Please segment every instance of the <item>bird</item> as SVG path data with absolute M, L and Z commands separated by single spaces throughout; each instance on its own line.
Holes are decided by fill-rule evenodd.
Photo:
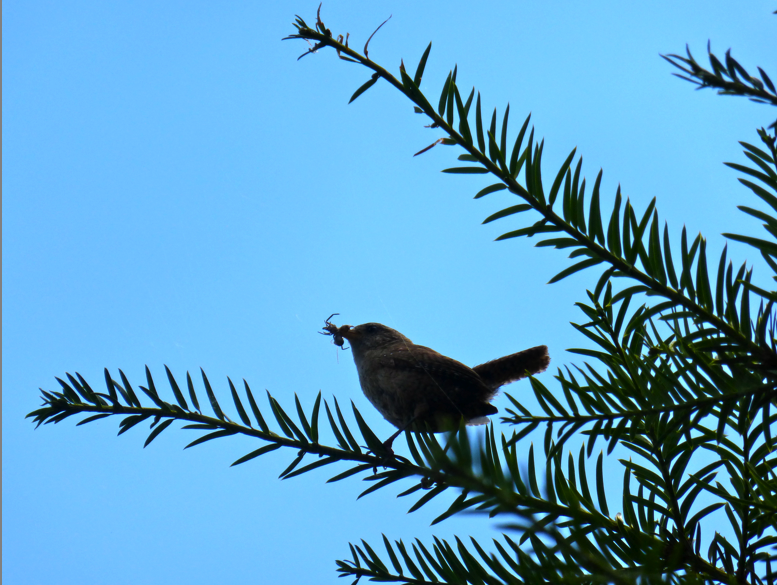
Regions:
M 458 429 L 462 418 L 467 425 L 487 424 L 489 416 L 497 413 L 498 409 L 490 403 L 500 387 L 528 376 L 540 373 L 548 367 L 550 361 L 547 346 L 542 345 L 487 362 L 471 368 L 428 347 L 415 344 L 400 332 L 380 323 L 365 323 L 354 327 L 347 325 L 339 327 L 330 322 L 333 315 L 326 322 L 323 333 L 334 336 L 334 343 L 342 347 L 346 339 L 350 344 L 361 387 L 366 397 L 387 421 L 400 429 L 383 444 L 389 450 L 394 439 L 405 430 L 416 432 L 444 432 Z

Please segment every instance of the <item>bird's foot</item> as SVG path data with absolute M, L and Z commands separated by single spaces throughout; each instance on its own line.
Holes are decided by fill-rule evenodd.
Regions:
M 410 460 L 403 456 L 396 455 L 392 447 L 394 439 L 398 436 L 399 432 L 393 435 L 381 444 L 381 448 L 377 451 L 368 450 L 367 453 L 374 455 L 380 458 L 380 466 L 385 467 L 388 462 L 397 461 L 408 464 L 412 464 Z M 373 469 L 377 473 L 377 467 Z
M 392 445 L 394 437 L 391 437 L 390 439 L 382 443 L 380 448 L 375 450 L 368 450 L 367 453 L 375 456 L 380 458 L 381 466 L 385 467 L 384 463 L 387 463 L 398 458 L 397 457 L 392 448 Z

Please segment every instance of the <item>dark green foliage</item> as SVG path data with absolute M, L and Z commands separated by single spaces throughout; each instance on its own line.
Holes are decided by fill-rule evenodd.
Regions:
M 435 108 L 419 88 L 432 46 L 427 47 L 412 79 L 401 66 L 399 79 L 350 47 L 323 25 L 319 14 L 314 29 L 298 18 L 293 38 L 315 42 L 311 51 L 332 46 L 340 58 L 369 68 L 373 76 L 354 93 L 351 102 L 381 79 L 404 94 L 442 135 L 421 153 L 439 144 L 460 146 L 465 165 L 444 170 L 454 174 L 490 174 L 494 177 L 475 199 L 506 189 L 521 200 L 486 218 L 517 223 L 497 239 L 536 238 L 536 245 L 567 250 L 572 263 L 550 280 L 558 281 L 584 270 L 598 270 L 598 283 L 578 304 L 583 318 L 572 326 L 589 341 L 590 347 L 570 350 L 583 357 L 582 363 L 557 371 L 553 391 L 537 378 L 530 381 L 539 409 L 534 413 L 514 398 L 503 422 L 512 426 L 509 436 L 490 427 L 482 443 L 472 444 L 464 428 L 443 437 L 405 433 L 410 459 L 390 456 L 354 406 L 350 427 L 337 401 L 323 401 L 327 424 L 320 426 L 320 393 L 309 413 L 295 396 L 295 417 L 267 392 L 270 418 L 265 418 L 245 381 L 243 398 L 229 379 L 227 384 L 240 424 L 227 417 L 204 371 L 201 379 L 215 417 L 202 414 L 191 375 L 186 377 L 191 409 L 171 371 L 165 370 L 175 404 L 165 402 L 147 368 L 144 392 L 153 404 L 143 407 L 122 371 L 118 382 L 105 370 L 106 393 L 95 392 L 79 374 L 58 380 L 62 391 L 42 391 L 44 406 L 28 415 L 39 425 L 86 413 L 80 424 L 119 414 L 119 434 L 151 419 L 147 446 L 175 421 L 185 422 L 184 429 L 206 432 L 186 447 L 234 434 L 247 435 L 267 443 L 234 461 L 239 465 L 282 447 L 290 447 L 293 458 L 280 476 L 285 479 L 336 463 L 341 469 L 328 480 L 334 483 L 358 474 L 370 484 L 359 497 L 402 481 L 398 496 L 412 496 L 411 512 L 442 495 L 450 504 L 432 523 L 466 511 L 500 519 L 504 534 L 487 550 L 474 539 L 407 544 L 383 537 L 384 555 L 365 542 L 350 546 L 351 559 L 336 562 L 341 576 L 405 583 L 673 582 L 772 583 L 777 542 L 777 464 L 773 437 L 777 423 L 777 346 L 774 308 L 777 292 L 754 283 L 753 268 L 731 262 L 728 249 L 709 261 L 706 239 L 681 231 L 678 246 L 652 200 L 642 212 L 617 190 L 611 202 L 601 190 L 602 170 L 588 192 L 581 157 L 573 150 L 546 182 L 542 176 L 544 141 L 537 142 L 527 116 L 514 141 L 508 132 L 509 108 L 483 121 L 481 96 L 473 88 L 463 100 L 455 68 L 446 79 Z M 761 129 L 759 146 L 741 143 L 752 166 L 731 164 L 744 186 L 766 204 L 766 210 L 744 205 L 738 208 L 763 223 L 766 236 L 724 234 L 758 253 L 777 281 L 777 150 L 774 135 Z M 751 76 L 726 52 L 725 64 L 709 53 L 712 72 L 704 69 L 689 55 L 665 57 L 694 83 L 777 106 L 774 84 L 759 67 L 760 79 Z M 543 430 L 542 451 L 526 441 L 534 430 Z M 623 469 L 619 478 L 605 476 L 617 464 Z M 622 501 L 615 502 L 615 487 L 622 487 Z
M 696 61 L 687 46 L 685 57 L 673 54 L 662 57 L 684 73 L 675 75 L 696 85 L 698 89 L 709 87 L 718 89 L 718 93 L 722 95 L 733 95 L 746 96 L 755 102 L 773 105 L 777 105 L 777 90 L 774 83 L 762 68 L 757 67 L 760 78 L 752 76 L 731 55 L 731 50 L 726 51 L 724 60 L 725 64 L 713 54 L 709 42 L 707 48 L 711 70 L 705 69 Z M 769 127 L 775 130 L 776 121 Z

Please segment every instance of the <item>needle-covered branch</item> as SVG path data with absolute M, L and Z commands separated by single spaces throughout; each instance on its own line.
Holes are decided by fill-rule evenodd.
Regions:
M 452 488 L 459 494 L 433 524 L 466 510 L 506 518 L 509 528 L 523 532 L 520 542 L 531 541 L 536 547 L 540 536 L 556 530 L 554 526 L 576 527 L 583 534 L 599 534 L 598 546 L 623 555 L 625 550 L 653 551 L 656 561 L 668 561 L 660 553 L 666 549 L 667 540 L 609 516 L 602 461 L 600 453 L 593 486 L 588 485 L 585 449 L 580 449 L 577 471 L 571 459 L 563 467 L 560 451 L 548 462 L 545 490 L 540 488 L 540 466 L 536 465 L 533 447 L 529 450 L 528 469 L 523 469 L 517 446 L 490 429 L 483 444 L 473 448 L 466 430 L 450 434 L 442 445 L 432 434 L 406 434 L 411 460 L 381 452 L 382 444 L 354 407 L 353 413 L 359 428 L 360 439 L 349 427 L 336 399 L 333 408 L 323 401 L 330 428 L 338 446 L 322 445 L 320 419 L 321 394 L 317 396 L 312 411 L 306 414 L 298 398 L 294 401 L 298 417 L 291 416 L 268 392 L 271 418 L 261 411 L 251 389 L 245 381 L 242 396 L 229 379 L 229 389 L 240 423 L 234 421 L 221 405 L 207 376 L 202 372 L 202 382 L 214 415 L 204 415 L 192 377 L 186 374 L 187 399 L 170 370 L 165 370 L 175 403 L 164 401 L 148 368 L 145 386 L 137 386 L 154 404 L 145 407 L 124 373 L 120 371 L 120 383 L 105 372 L 106 393 L 95 391 L 81 375 L 67 375 L 67 381 L 59 379 L 61 391 L 43 391 L 44 405 L 28 415 L 37 425 L 60 422 L 74 415 L 87 414 L 79 425 L 110 416 L 121 416 L 119 435 L 145 421 L 151 421 L 150 432 L 143 446 L 147 446 L 175 421 L 184 422 L 184 429 L 205 432 L 185 448 L 220 438 L 239 434 L 262 440 L 266 444 L 237 459 L 232 465 L 241 464 L 283 447 L 293 448 L 297 455 L 280 475 L 287 479 L 339 461 L 356 464 L 329 479 L 336 482 L 360 473 L 371 484 L 362 496 L 401 480 L 411 480 L 413 485 L 398 495 L 406 496 L 420 492 L 411 512 Z M 567 546 L 565 538 L 558 541 L 554 550 L 580 566 L 580 556 Z M 273 430 L 267 421 L 274 419 L 280 432 Z M 370 451 L 359 445 L 363 440 Z M 704 564 L 698 557 L 694 562 Z
M 607 441 L 609 455 L 619 444 L 633 452 L 639 461 L 621 460 L 625 470 L 623 512 L 625 523 L 664 542 L 664 563 L 726 583 L 736 579 L 734 565 L 750 567 L 763 557 L 768 540 L 755 541 L 755 527 L 775 531 L 775 522 L 768 519 L 775 482 L 771 429 L 777 418 L 771 407 L 777 400 L 776 293 L 754 283 L 752 267 L 734 266 L 725 247 L 715 264 L 708 264 L 706 239 L 681 232 L 679 250 L 666 223 L 660 222 L 655 199 L 641 213 L 617 190 L 609 213 L 601 192 L 602 175 L 599 171 L 587 198 L 581 159 L 573 149 L 546 185 L 542 177 L 544 141 L 536 141 L 527 116 L 513 141 L 508 135 L 509 105 L 501 115 L 484 116 L 480 93 L 459 91 L 457 68 L 448 74 L 438 99 L 430 99 L 419 89 L 432 45 L 426 49 L 412 78 L 402 62 L 397 78 L 368 57 L 351 50 L 324 25 L 319 12 L 314 29 L 298 18 L 294 38 L 315 41 L 312 51 L 333 47 L 340 57 L 371 69 L 372 75 L 350 98 L 355 100 L 382 80 L 402 92 L 442 135 L 416 154 L 421 154 L 441 144 L 461 146 L 465 152 L 458 157 L 463 164 L 442 171 L 452 175 L 492 174 L 497 181 L 478 191 L 476 199 L 505 189 L 523 200 L 487 217 L 485 222 L 514 220 L 534 211 L 540 217 L 496 238 L 538 237 L 537 245 L 568 250 L 574 263 L 551 279 L 551 283 L 602 264 L 600 277 L 587 302 L 577 303 L 587 320 L 573 326 L 596 346 L 572 351 L 594 361 L 558 372 L 563 398 L 532 378 L 532 390 L 542 412 L 533 413 L 513 397 L 505 421 L 520 427 L 500 448 L 504 454 L 542 425 L 545 430 L 547 500 L 554 501 L 575 474 L 560 472 L 560 457 L 569 439 L 586 437 L 585 452 L 590 457 L 599 438 Z M 761 146 L 742 143 L 751 165 L 728 165 L 748 177 L 739 180 L 768 206 L 768 211 L 741 206 L 742 211 L 764 222 L 768 239 L 725 233 L 726 237 L 758 251 L 777 279 L 777 152 L 774 135 L 760 129 Z M 707 85 L 774 104 L 772 82 L 760 68 L 761 80 L 753 78 L 727 53 L 726 62 L 708 75 L 689 57 L 670 56 L 670 61 Z M 723 506 L 741 541 L 734 545 L 718 533 L 711 541 L 706 561 L 700 554 L 702 520 Z M 689 466 L 703 449 L 715 452 L 721 459 L 710 465 Z M 583 496 L 582 500 L 607 515 L 604 485 L 597 480 L 598 505 Z M 749 466 L 753 455 L 766 475 L 753 473 Z M 727 85 L 714 85 L 714 77 L 728 76 Z M 713 481 L 719 471 L 728 475 L 722 483 Z M 559 520 L 549 511 L 541 522 Z M 584 474 L 583 449 L 578 472 Z M 588 493 L 587 483 L 579 478 L 582 491 Z M 534 477 L 532 449 L 529 476 Z M 378 572 L 368 576 L 389 579 Z
M 154 406 L 144 406 L 124 373 L 119 371 L 121 382 L 114 380 L 106 369 L 105 376 L 106 392 L 95 392 L 82 376 L 67 374 L 67 381 L 58 378 L 61 391 L 42 391 L 43 406 L 27 415 L 38 425 L 56 423 L 77 415 L 87 415 L 79 425 L 111 416 L 120 417 L 119 435 L 146 421 L 151 422 L 145 448 L 175 421 L 184 423 L 183 429 L 205 432 L 184 448 L 189 448 L 212 440 L 239 434 L 267 443 L 237 459 L 232 465 L 239 465 L 282 447 L 291 448 L 297 455 L 279 477 L 290 478 L 337 462 L 349 462 L 355 465 L 329 479 L 337 482 L 358 473 L 373 484 L 361 496 L 401 480 L 413 480 L 413 485 L 399 495 L 405 496 L 423 490 L 410 511 L 418 509 L 450 488 L 458 489 L 460 495 L 435 522 L 471 508 L 491 514 L 513 514 L 522 517 L 533 514 L 551 514 L 581 522 L 596 522 L 610 525 L 614 522 L 598 513 L 586 512 L 564 500 L 549 503 L 538 490 L 526 490 L 518 469 L 519 465 L 515 447 L 509 448 L 504 437 L 500 448 L 492 428 L 488 435 L 487 448 L 473 449 L 465 429 L 446 435 L 446 444 L 440 444 L 433 434 L 406 433 L 412 460 L 389 453 L 353 405 L 353 414 L 359 430 L 357 434 L 350 428 L 336 398 L 333 407 L 323 400 L 329 429 L 338 444 L 333 446 L 320 443 L 321 394 L 317 395 L 312 411 L 306 414 L 299 400 L 295 399 L 297 418 L 290 415 L 268 391 L 267 396 L 271 414 L 263 413 L 248 384 L 244 381 L 243 396 L 228 379 L 231 397 L 241 422 L 237 422 L 225 413 L 207 376 L 202 371 L 202 381 L 214 415 L 204 415 L 192 377 L 187 372 L 186 383 L 192 410 L 171 371 L 166 369 L 168 381 L 177 403 L 167 402 L 161 398 L 150 371 L 146 368 L 146 386 L 137 386 L 152 402 Z M 499 452 L 506 454 L 509 474 L 505 475 Z M 266 422 L 274 419 L 277 431 Z M 523 489 L 516 492 L 516 482 Z M 529 484 L 536 485 L 536 477 Z
M 295 24 L 298 33 L 285 38 L 312 40 L 316 43 L 307 54 L 331 46 L 338 54 L 373 71 L 373 76 L 353 93 L 352 102 L 382 78 L 402 93 L 415 105 L 415 112 L 425 114 L 431 121 L 430 127 L 441 129 L 446 135 L 418 153 L 424 152 L 438 144 L 458 145 L 466 151 L 458 160 L 475 164 L 448 168 L 442 172 L 457 174 L 492 174 L 499 181 L 481 190 L 475 198 L 506 189 L 523 199 L 524 203 L 511 206 L 486 218 L 485 223 L 518 215 L 530 210 L 540 213 L 540 219 L 525 227 L 505 233 L 497 239 L 502 240 L 518 237 L 544 237 L 535 245 L 571 249 L 570 257 L 577 261 L 550 280 L 555 282 L 582 270 L 602 264 L 606 266 L 596 287 L 597 299 L 609 282 L 632 280 L 633 284 L 622 288 L 611 301 L 627 307 L 633 298 L 646 294 L 665 299 L 652 314 L 682 311 L 692 314 L 697 325 L 706 325 L 715 330 L 717 339 L 740 356 L 750 356 L 757 367 L 777 379 L 777 351 L 742 310 L 749 309 L 748 296 L 761 290 L 750 285 L 750 276 L 744 288 L 738 281 L 725 287 L 729 266 L 723 251 L 714 290 L 706 257 L 706 242 L 699 234 L 689 247 L 684 228 L 680 262 L 673 257 L 668 228 L 660 223 L 654 199 L 640 217 L 627 199 L 624 203 L 619 187 L 610 218 L 603 217 L 600 190 L 602 172 L 598 173 L 590 198 L 586 204 L 586 181 L 582 174 L 582 157 L 574 163 L 576 150 L 572 151 L 558 170 L 549 189 L 543 183 L 541 170 L 544 142 L 535 143 L 534 130 L 528 131 L 529 116 L 524 122 L 512 146 L 508 140 L 509 105 L 505 110 L 500 126 L 495 109 L 488 125 L 483 118 L 480 95 L 473 89 L 464 101 L 457 85 L 458 70 L 454 69 L 445 81 L 436 109 L 420 88 L 431 47 L 427 47 L 412 78 L 401 64 L 399 79 L 372 60 L 343 44 L 341 35 L 336 39 L 320 18 L 320 9 L 315 28 L 310 28 L 299 16 Z M 757 164 L 774 166 L 773 157 L 751 146 L 751 156 L 765 155 Z M 758 249 L 777 256 L 777 244 L 764 250 L 765 243 Z M 758 248 L 760 241 L 751 239 L 745 242 Z M 756 178 L 772 177 L 762 172 Z M 525 185 L 518 182 L 522 172 Z M 470 122 L 474 104 L 474 123 Z M 771 197 L 777 201 L 775 188 Z
M 710 88 L 717 89 L 719 94 L 744 96 L 755 102 L 777 106 L 777 90 L 772 80 L 761 67 L 757 67 L 760 76 L 752 76 L 747 71 L 731 54 L 731 49 L 727 50 L 722 60 L 713 54 L 709 41 L 706 49 L 711 69 L 706 69 L 698 63 L 691 53 L 690 49 L 686 45 L 686 56 L 674 54 L 661 56 L 684 73 L 675 75 L 696 85 L 697 89 Z M 777 121 L 769 127 L 775 129 Z

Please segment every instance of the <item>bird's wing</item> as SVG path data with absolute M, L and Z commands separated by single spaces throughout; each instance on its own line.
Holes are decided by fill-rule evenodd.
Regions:
M 494 391 L 468 366 L 423 346 L 401 344 L 383 351 L 381 357 L 373 356 L 373 366 L 381 370 L 375 374 L 386 383 L 391 383 L 389 378 L 405 381 L 414 380 L 424 387 L 426 395 L 423 400 L 434 410 L 457 412 L 463 414 L 468 418 L 496 413 L 498 409 L 487 403 L 494 397 Z M 405 378 L 402 372 L 414 372 L 413 376 Z M 400 390 L 412 391 L 411 387 Z
M 466 365 L 426 347 L 412 344 L 394 347 L 387 351 L 380 360 L 385 367 L 398 370 L 423 371 L 429 374 L 432 378 L 440 383 L 459 385 L 466 387 L 483 388 L 483 381 L 479 375 Z
M 514 354 L 490 361 L 472 368 L 489 387 L 495 391 L 501 386 L 521 379 L 529 375 L 534 375 L 543 371 L 548 367 L 550 360 L 546 346 L 538 346 Z

